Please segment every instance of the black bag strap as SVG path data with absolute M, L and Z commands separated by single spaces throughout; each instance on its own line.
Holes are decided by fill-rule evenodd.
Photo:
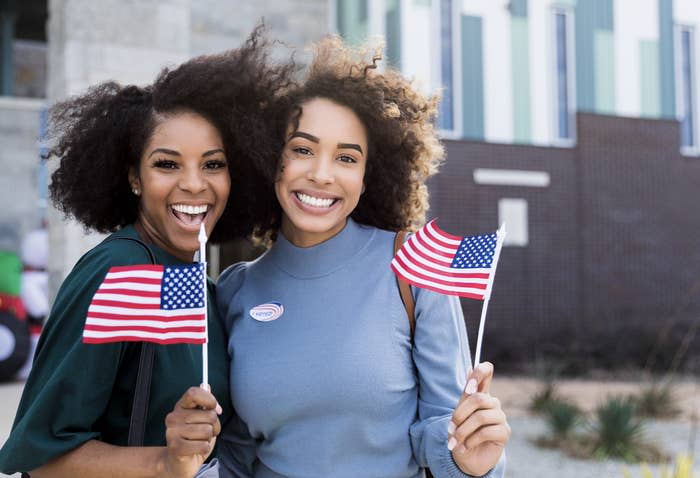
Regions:
M 142 446 L 144 442 L 145 428 L 147 419 L 148 407 L 150 395 L 155 349 L 153 343 L 147 342 L 142 342 L 139 364 L 130 420 L 128 439 L 127 446 Z M 155 257 L 149 246 L 140 240 L 135 238 L 125 237 L 113 237 L 104 242 L 115 240 L 128 240 L 139 243 L 147 252 L 152 265 L 156 263 Z

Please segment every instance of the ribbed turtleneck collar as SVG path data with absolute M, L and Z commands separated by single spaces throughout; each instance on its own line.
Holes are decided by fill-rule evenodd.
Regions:
M 376 232 L 376 229 L 358 224 L 349 217 L 347 223 L 339 233 L 327 240 L 317 245 L 305 248 L 296 246 L 287 240 L 280 230 L 277 240 L 266 256 L 282 270 L 293 276 L 301 278 L 313 278 L 329 274 L 347 264 L 368 245 Z

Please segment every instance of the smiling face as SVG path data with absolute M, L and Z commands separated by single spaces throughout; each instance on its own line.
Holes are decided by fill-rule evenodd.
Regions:
M 140 198 L 137 225 L 153 243 L 183 261 L 191 261 L 194 253 L 199 249 L 198 234 L 201 222 L 205 222 L 208 237 L 225 208 L 230 190 L 230 178 L 221 136 L 216 128 L 202 116 L 188 111 L 167 116 L 155 128 L 143 151 L 137 171 L 132 169 L 129 175 L 130 186 L 138 191 Z
M 275 185 L 276 194 L 283 211 L 281 225 L 282 232 L 289 241 L 300 247 L 309 247 L 320 243 L 332 237 L 344 228 L 349 216 L 357 205 L 362 194 L 367 152 L 367 135 L 363 123 L 351 109 L 323 98 L 314 98 L 301 105 L 302 110 L 297 130 L 290 125 L 287 131 L 287 141 L 284 148 L 279 177 Z

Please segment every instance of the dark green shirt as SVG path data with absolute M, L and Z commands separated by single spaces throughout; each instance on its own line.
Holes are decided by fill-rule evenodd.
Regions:
M 117 237 L 139 237 L 134 228 L 129 226 L 116 233 L 83 256 L 61 286 L 39 342 L 33 367 L 25 386 L 10 436 L 0 451 L 0 471 L 7 473 L 30 470 L 72 450 L 87 441 L 95 439 L 116 445 L 126 445 L 141 344 L 136 342 L 124 342 L 101 344 L 82 344 L 82 334 L 89 303 L 110 267 L 151 263 L 147 253 L 141 245 L 129 240 L 108 240 Z M 188 387 L 200 385 L 202 378 L 202 346 L 190 344 L 155 345 L 155 356 L 144 445 L 165 445 L 165 417 Z M 224 410 L 220 419 L 223 424 L 231 411 L 228 379 L 229 365 L 225 333 L 214 306 L 213 287 L 209 287 L 209 380 L 213 391 Z M 183 262 L 151 244 L 157 264 L 174 264 Z

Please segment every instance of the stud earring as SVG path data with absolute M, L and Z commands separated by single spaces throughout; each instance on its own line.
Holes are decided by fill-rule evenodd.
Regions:
M 134 195 L 139 196 L 140 194 L 140 192 L 138 188 L 134 187 L 133 189 L 132 187 L 132 191 Z

